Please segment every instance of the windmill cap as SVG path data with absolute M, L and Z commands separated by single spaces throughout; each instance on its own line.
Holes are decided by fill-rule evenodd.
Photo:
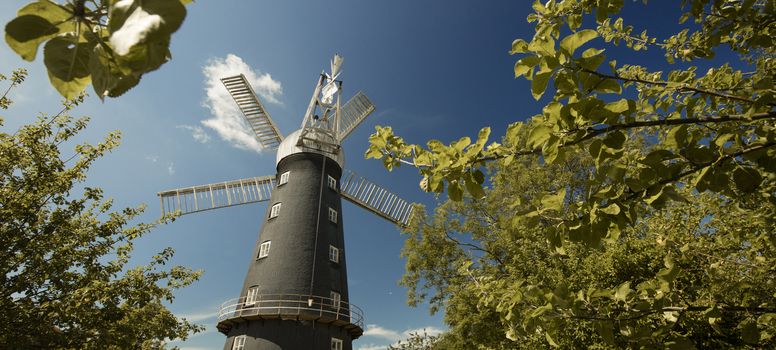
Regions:
M 295 131 L 285 137 L 278 147 L 276 158 L 276 167 L 281 160 L 291 155 L 299 153 L 314 153 L 324 155 L 337 162 L 340 167 L 344 168 L 344 153 L 337 139 L 324 130 L 312 128 L 308 128 L 307 132 L 300 146 L 299 140 L 303 130 L 301 129 Z

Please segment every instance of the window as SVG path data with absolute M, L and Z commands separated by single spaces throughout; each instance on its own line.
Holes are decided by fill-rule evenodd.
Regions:
M 329 247 L 329 258 L 331 262 L 338 263 L 339 261 L 339 250 L 338 248 L 331 245 Z
M 258 295 L 259 287 L 257 286 L 254 286 L 250 287 L 247 293 L 244 305 L 247 306 L 255 305 L 258 299 Z
M 342 350 L 343 348 L 343 342 L 341 339 L 335 338 L 331 338 L 331 350 Z
M 234 350 L 243 350 L 245 346 L 246 339 L 246 335 L 242 335 L 235 338 L 231 349 Z M 340 348 L 337 348 L 341 350 L 341 345 Z
M 340 306 L 341 295 L 337 292 L 331 291 L 330 294 L 330 298 L 332 303 L 332 307 L 337 308 L 341 307 Z
M 329 208 L 329 211 L 328 215 L 329 219 L 331 222 L 336 224 L 337 222 L 337 211 L 332 208 Z
M 290 171 L 288 171 L 281 174 L 279 181 L 278 186 L 288 183 L 289 179 Z
M 333 190 L 336 190 L 337 188 L 337 180 L 333 177 L 329 175 L 328 176 L 328 187 Z
M 258 258 L 260 259 L 268 256 L 270 248 L 271 241 L 266 241 L 262 243 L 261 242 Z
M 281 207 L 281 203 L 275 203 L 271 208 L 271 209 L 269 217 L 271 219 L 276 217 L 280 214 L 279 213 Z

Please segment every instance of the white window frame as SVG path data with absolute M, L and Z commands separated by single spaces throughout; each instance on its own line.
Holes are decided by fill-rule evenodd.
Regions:
M 338 217 L 338 212 L 334 209 L 330 207 L 329 208 L 328 217 L 331 222 L 335 224 L 339 221 L 337 221 Z
M 271 241 L 267 241 L 263 242 L 260 244 L 260 248 L 259 252 L 258 259 L 261 259 L 267 257 L 269 253 L 271 245 Z
M 235 338 L 234 339 L 233 344 L 231 350 L 244 350 L 246 339 L 246 335 L 241 335 Z
M 244 304 L 246 306 L 251 306 L 256 304 L 258 300 L 258 296 L 259 286 L 253 286 L 248 289 L 248 290 Z
M 280 203 L 275 203 L 271 208 L 270 212 L 269 219 L 275 218 L 275 217 L 279 216 L 279 212 L 281 208 L 281 204 L 283 203 L 278 202 Z
M 335 263 L 339 263 L 339 248 L 336 247 L 332 245 L 330 245 L 329 248 L 329 257 L 330 261 Z
M 328 175 L 328 187 L 331 189 L 336 191 L 337 189 L 337 180 L 333 177 L 330 175 Z
M 331 340 L 331 350 L 342 350 L 343 348 L 343 342 L 341 339 L 332 337 Z
M 278 186 L 284 185 L 284 184 L 288 183 L 290 174 L 290 171 L 287 171 L 281 174 L 279 179 Z
M 330 292 L 330 296 L 332 307 L 336 308 L 334 309 L 338 309 L 340 308 L 341 300 L 341 294 L 337 292 L 333 291 Z

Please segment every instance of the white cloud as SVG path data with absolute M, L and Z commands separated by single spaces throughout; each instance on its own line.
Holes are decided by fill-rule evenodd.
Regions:
M 167 167 L 168 174 L 171 176 L 175 174 L 175 170 L 174 163 L 172 162 L 170 162 Z
M 260 152 L 263 148 L 242 115 L 237 106 L 219 79 L 223 77 L 235 75 L 242 73 L 246 78 L 263 102 L 281 104 L 279 99 L 282 94 L 282 88 L 281 83 L 273 79 L 270 74 L 261 72 L 252 68 L 239 57 L 233 54 L 229 54 L 224 58 L 215 58 L 210 60 L 203 70 L 206 79 L 205 83 L 206 99 L 202 104 L 211 111 L 213 118 L 203 120 L 202 124 L 216 131 L 221 138 L 238 148 Z
M 215 311 L 207 311 L 205 312 L 201 312 L 188 314 L 176 315 L 176 317 L 180 318 L 184 318 L 189 321 L 192 322 L 197 322 L 205 320 L 212 319 L 216 318 L 217 314 Z
M 408 338 L 412 334 L 418 334 L 423 335 L 424 333 L 428 335 L 429 336 L 435 336 L 440 334 L 444 332 L 444 330 L 435 327 L 429 326 L 430 327 L 419 328 L 408 330 L 407 330 L 403 332 L 404 338 Z
M 380 345 L 369 344 L 365 345 L 362 345 L 357 348 L 357 350 L 386 350 L 388 346 L 389 345 Z
M 401 331 L 392 330 L 375 324 L 368 324 L 362 336 L 369 337 L 381 338 L 390 342 L 390 345 L 396 345 L 399 341 L 407 339 L 413 334 L 423 335 L 424 333 L 430 336 L 434 336 L 444 332 L 444 330 L 432 326 Z M 389 344 L 381 345 L 377 345 L 372 343 L 359 346 L 357 350 L 371 350 L 386 349 Z
M 206 143 L 210 141 L 211 137 L 205 131 L 201 126 L 183 125 L 177 125 L 176 128 L 185 130 L 190 131 L 193 138 L 198 142 L 202 143 Z
M 159 158 L 159 156 L 157 155 L 148 155 L 144 158 L 147 160 L 153 163 L 154 163 L 158 162 Z
M 373 324 L 368 324 L 367 328 L 363 334 L 363 336 L 370 336 L 382 338 L 392 341 L 397 341 L 403 338 L 399 332 L 392 330 Z

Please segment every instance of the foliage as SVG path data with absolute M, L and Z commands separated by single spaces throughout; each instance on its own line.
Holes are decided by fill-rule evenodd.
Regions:
M 118 97 L 138 84 L 143 74 L 156 70 L 171 58 L 170 47 L 171 35 L 181 26 L 186 14 L 185 5 L 192 0 L 156 0 L 152 1 L 132 0 L 71 0 L 61 4 L 48 0 L 32 1 L 20 9 L 17 16 L 5 26 L 5 39 L 8 45 L 26 61 L 35 60 L 39 45 L 43 44 L 43 59 L 52 85 L 66 98 L 71 99 L 76 97 L 91 83 L 98 97 Z
M 515 76 L 530 80 L 532 97 L 545 102 L 540 115 L 510 125 L 498 143 L 490 141 L 490 128 L 482 129 L 475 141 L 466 136 L 448 145 L 433 139 L 424 146 L 408 144 L 389 127 L 378 127 L 365 157 L 381 159 L 387 170 L 405 164 L 419 168 L 422 190 L 448 194 L 448 201 L 436 208 L 432 217 L 415 217 L 403 253 L 408 262 L 402 283 L 410 288 L 409 303 L 429 299 L 433 312 L 443 307 L 450 332 L 440 337 L 441 348 L 482 349 L 542 348 L 549 346 L 568 348 L 672 348 L 773 347 L 776 328 L 775 260 L 776 254 L 776 118 L 774 42 L 776 27 L 776 2 L 755 0 L 685 0 L 673 3 L 680 8 L 677 32 L 666 39 L 657 38 L 617 17 L 625 2 L 620 0 L 536 1 L 528 21 L 536 24 L 533 38 L 514 40 L 511 53 L 520 56 L 514 67 Z M 607 57 L 604 50 L 614 46 L 637 55 L 644 50 L 660 50 L 673 70 L 665 72 Z M 697 66 L 712 66 L 704 73 Z
M 561 247 L 545 239 L 552 226 L 545 224 L 531 225 L 513 214 L 529 207 L 533 197 L 565 187 L 569 196 L 559 204 L 565 209 L 578 199 L 602 186 L 595 178 L 594 158 L 579 154 L 548 166 L 535 158 L 521 158 L 507 165 L 500 162 L 492 164 L 492 186 L 481 199 L 448 200 L 437 208 L 431 218 L 416 217 L 408 231 L 410 235 L 402 252 L 408 264 L 402 284 L 408 287 L 411 305 L 428 298 L 435 310 L 443 306 L 450 331 L 439 338 L 431 349 L 533 349 L 551 346 L 573 349 L 644 348 L 771 348 L 776 346 L 776 282 L 773 278 L 776 261 L 776 238 L 774 234 L 774 217 L 763 215 L 772 211 L 774 204 L 751 195 L 734 201 L 712 193 L 691 194 L 687 187 L 676 190 L 688 201 L 672 201 L 659 210 L 644 204 L 639 207 L 639 221 L 616 238 L 604 240 L 597 249 L 582 242 L 563 241 Z
M 439 336 L 434 335 L 430 335 L 424 330 L 422 334 L 418 332 L 411 332 L 409 338 L 404 340 L 400 340 L 397 344 L 388 346 L 388 350 L 428 350 L 433 348 L 438 345 L 439 341 Z
M 55 349 L 162 349 L 167 339 L 186 338 L 189 333 L 201 331 L 201 327 L 176 318 L 164 304 L 173 301 L 173 290 L 191 284 L 201 274 L 179 266 L 162 269 L 173 253 L 170 248 L 164 249 L 145 266 L 129 267 L 128 263 L 134 242 L 156 225 L 131 223 L 144 210 L 140 207 L 112 211 L 112 200 L 103 198 L 102 189 L 82 186 L 91 164 L 118 145 L 120 134 L 111 132 L 100 144 L 78 144 L 72 156 L 62 156 L 59 149 L 87 126 L 88 118 L 74 119 L 67 115 L 83 98 L 67 101 L 63 110 L 55 116 L 40 116 L 37 122 L 23 126 L 12 134 L 0 132 L 0 315 L 0 345 L 16 349 L 40 348 Z M 13 73 L 12 86 L 24 80 L 25 72 L 17 71 Z M 11 102 L 3 95 L 3 110 Z
M 509 125 L 502 143 L 488 142 L 491 128 L 483 128 L 474 142 L 467 136 L 448 145 L 434 139 L 425 146 L 407 144 L 388 127 L 377 127 L 365 157 L 381 159 L 388 170 L 405 163 L 420 169 L 422 190 L 439 193 L 445 191 L 452 200 L 461 200 L 464 192 L 480 199 L 486 182 L 481 169 L 486 162 L 496 161 L 506 166 L 522 157 L 540 157 L 545 165 L 561 164 L 573 154 L 583 152 L 594 158 L 594 180 L 601 185 L 562 210 L 560 205 L 570 194 L 562 189 L 535 196 L 513 225 L 549 222 L 548 235 L 557 246 L 564 238 L 596 246 L 604 239 L 616 239 L 620 232 L 637 223 L 642 203 L 660 211 L 672 202 L 686 199 L 678 192 L 685 187 L 701 192 L 709 191 L 732 199 L 755 197 L 773 203 L 776 189 L 776 101 L 774 97 L 776 14 L 773 1 L 682 0 L 679 30 L 669 38 L 659 39 L 630 26 L 617 15 L 625 3 L 621 0 L 551 0 L 546 3 L 535 2 L 527 21 L 535 23 L 535 34 L 530 40 L 518 39 L 513 42 L 511 54 L 521 55 L 514 68 L 515 76 L 529 80 L 534 99 L 547 101 L 540 115 Z M 662 50 L 668 62 L 683 66 L 666 73 L 606 58 L 604 47 L 623 44 L 632 51 Z M 718 50 L 737 61 L 724 63 L 714 59 Z M 647 139 L 647 152 L 636 151 L 633 145 Z M 691 63 L 714 66 L 704 73 Z M 595 22 L 595 28 L 582 27 Z

